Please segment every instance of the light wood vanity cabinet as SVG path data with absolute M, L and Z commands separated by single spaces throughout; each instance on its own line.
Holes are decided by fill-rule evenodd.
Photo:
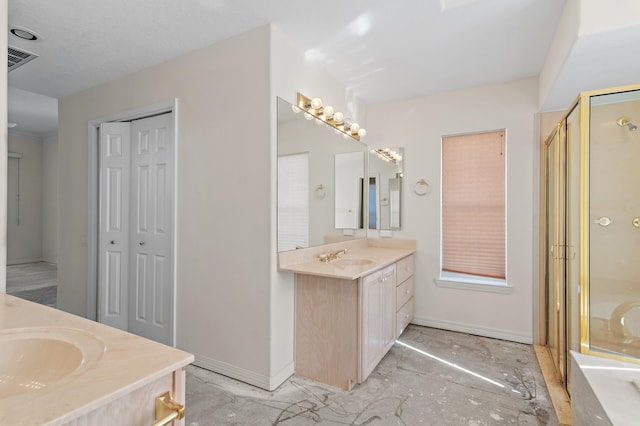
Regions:
M 380 271 L 375 272 L 362 278 L 362 299 L 361 308 L 362 326 L 360 335 L 362 380 L 366 379 L 382 358 L 391 347 L 395 339 L 395 330 L 396 304 L 395 300 L 396 292 L 396 265 L 394 264 Z
M 296 375 L 350 390 L 353 385 L 364 381 L 378 364 L 413 317 L 413 254 L 358 279 L 343 279 L 296 273 Z
M 410 255 L 397 262 L 396 314 L 396 333 L 395 338 L 399 337 L 413 318 L 414 314 L 414 255 Z

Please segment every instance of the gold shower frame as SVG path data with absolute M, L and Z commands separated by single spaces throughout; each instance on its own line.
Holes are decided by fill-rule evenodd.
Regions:
M 558 129 L 568 118 L 574 110 L 578 107 L 579 133 L 579 198 L 578 226 L 580 245 L 578 251 L 579 266 L 578 270 L 579 306 L 578 320 L 580 353 L 616 360 L 640 364 L 640 359 L 634 357 L 607 353 L 590 349 L 590 325 L 589 297 L 590 293 L 589 258 L 590 254 L 589 249 L 590 226 L 589 213 L 589 197 L 590 121 L 591 116 L 590 99 L 595 96 L 634 91 L 640 91 L 640 84 L 605 89 L 581 92 L 566 110 L 556 127 L 544 141 L 541 146 L 540 218 L 540 266 L 539 270 L 540 284 L 540 302 L 539 306 L 540 318 L 540 339 L 543 344 L 547 341 L 546 322 L 547 317 L 545 273 L 546 263 L 546 221 L 545 210 L 546 190 L 544 186 L 544 179 L 547 173 L 545 160 L 546 148 L 551 139 L 560 133 Z M 568 349 L 572 349 L 570 335 L 576 332 L 568 327 L 564 343 L 569 342 Z M 565 173 L 564 177 L 565 183 L 567 178 Z M 564 247 L 565 254 L 568 248 Z M 566 319 L 567 324 L 571 321 Z

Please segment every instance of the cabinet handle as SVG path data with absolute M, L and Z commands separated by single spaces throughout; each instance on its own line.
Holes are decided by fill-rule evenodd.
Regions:
M 155 401 L 155 418 L 156 422 L 151 426 L 162 426 L 167 425 L 174 420 L 180 420 L 184 418 L 185 414 L 185 406 L 172 400 L 169 390 L 163 394 L 157 397 Z

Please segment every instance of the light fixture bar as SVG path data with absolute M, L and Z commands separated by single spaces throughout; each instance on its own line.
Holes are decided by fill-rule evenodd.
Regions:
M 352 123 L 345 119 L 343 114 L 338 111 L 334 111 L 333 107 L 324 104 L 320 98 L 309 98 L 298 92 L 297 95 L 297 108 L 305 113 L 310 115 L 309 119 L 315 118 L 321 120 L 343 134 L 349 136 L 358 141 L 366 135 L 366 130 L 360 127 L 358 123 Z
M 382 160 L 396 164 L 402 159 L 402 156 L 396 152 L 392 149 L 388 148 L 378 148 L 376 149 L 372 149 L 371 152 L 379 156 Z

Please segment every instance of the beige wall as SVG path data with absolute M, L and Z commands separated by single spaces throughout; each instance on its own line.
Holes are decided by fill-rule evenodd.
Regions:
M 538 87 L 536 77 L 510 82 L 371 106 L 367 110 L 369 128 L 368 143 L 374 146 L 404 146 L 404 180 L 405 188 L 403 226 L 402 231 L 393 232 L 396 238 L 417 238 L 415 306 L 415 323 L 531 343 L 533 336 L 533 243 L 534 211 L 539 207 L 533 195 L 535 171 L 533 165 L 538 152 L 534 117 L 537 111 Z M 497 129 L 507 128 L 507 278 L 514 291 L 510 294 L 501 294 L 437 287 L 434 282 L 440 271 L 440 154 L 441 136 Z M 413 184 L 423 178 L 432 184 L 433 190 L 428 196 L 419 197 L 413 193 Z
M 42 144 L 42 257 L 45 262 L 57 263 L 58 225 L 58 142 L 57 135 L 43 139 Z
M 305 52 L 301 50 L 277 28 L 272 26 L 270 36 L 270 76 L 271 92 L 269 101 L 271 105 L 271 179 L 271 268 L 271 337 L 270 348 L 272 383 L 278 383 L 293 372 L 294 339 L 293 320 L 293 274 L 289 272 L 278 272 L 277 267 L 277 222 L 276 212 L 277 208 L 277 130 L 276 126 L 277 118 L 276 97 L 280 97 L 293 105 L 296 101 L 296 93 L 300 92 L 311 97 L 319 96 L 334 107 L 336 111 L 342 111 L 366 127 L 366 110 L 364 104 L 354 97 L 332 76 L 305 56 Z
M 9 158 L 8 172 L 8 192 L 7 207 L 8 211 L 7 226 L 7 265 L 42 261 L 42 231 L 43 209 L 42 201 L 43 195 L 42 186 L 43 182 L 42 165 L 42 141 L 38 137 L 11 132 L 9 136 L 9 152 L 20 154 L 22 158 Z
M 178 98 L 177 187 L 177 346 L 195 354 L 197 364 L 264 388 L 273 389 L 293 373 L 293 274 L 278 272 L 276 258 L 276 211 L 277 95 L 293 104 L 296 91 L 325 97 L 339 109 L 362 121 L 362 105 L 347 96 L 344 88 L 322 69 L 307 61 L 303 53 L 276 28 L 264 27 L 159 65 L 61 99 L 59 103 L 60 126 L 59 130 L 60 184 L 59 307 L 80 315 L 86 315 L 87 279 L 87 124 L 90 120 L 164 101 Z
M 255 383 L 268 383 L 270 378 L 269 354 L 270 334 L 270 292 L 271 212 L 270 159 L 269 38 L 269 27 L 264 27 L 99 86 L 62 98 L 59 102 L 60 213 L 59 280 L 58 295 L 60 308 L 79 315 L 87 314 L 87 269 L 88 174 L 87 128 L 90 120 L 164 101 L 178 100 L 176 272 L 177 276 L 177 346 L 195 354 L 199 363 Z
M 637 26 L 640 21 L 640 3 L 636 0 L 609 0 L 605 2 L 598 0 L 579 0 L 580 7 L 580 29 L 579 31 L 581 35 L 615 30 L 626 27 Z M 568 0 L 570 2 L 575 4 L 578 0 Z

